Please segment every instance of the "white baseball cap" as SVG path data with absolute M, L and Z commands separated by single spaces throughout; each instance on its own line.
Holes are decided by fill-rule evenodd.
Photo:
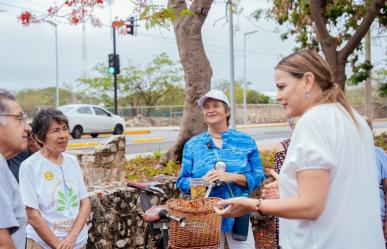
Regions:
M 210 98 L 213 99 L 219 100 L 224 102 L 225 104 L 226 102 L 227 107 L 230 108 L 230 105 L 228 97 L 221 91 L 217 90 L 211 90 L 208 92 L 198 100 L 198 106 L 201 108 L 203 108 L 203 106 L 206 100 Z

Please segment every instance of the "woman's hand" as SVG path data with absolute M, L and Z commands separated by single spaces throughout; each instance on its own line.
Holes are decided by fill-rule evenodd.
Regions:
M 264 185 L 264 187 L 262 191 L 262 198 L 265 199 L 279 199 L 279 184 L 278 180 L 275 180 L 275 181 L 268 184 Z
M 77 236 L 70 234 L 65 238 L 66 239 L 61 240 L 58 246 L 57 245 L 57 249 L 72 249 L 74 248 L 77 237 Z
M 222 182 L 231 182 L 230 175 L 230 173 L 228 173 L 222 170 L 212 170 L 208 172 L 207 173 L 204 177 L 204 180 L 211 182 L 221 181 Z
M 248 213 L 257 211 L 257 205 L 259 204 L 259 200 L 255 199 L 248 198 L 242 197 L 235 197 L 237 198 L 232 198 L 218 202 L 219 207 L 220 206 L 227 206 L 226 208 L 222 209 L 220 209 L 216 207 L 214 207 L 215 212 L 220 215 L 226 217 L 239 217 L 244 215 Z

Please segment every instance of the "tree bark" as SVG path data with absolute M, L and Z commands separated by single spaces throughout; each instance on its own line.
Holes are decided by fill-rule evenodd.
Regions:
M 362 21 L 352 37 L 348 40 L 344 47 L 339 51 L 335 40 L 329 33 L 326 26 L 325 9 L 326 1 L 320 0 L 311 0 L 311 14 L 316 26 L 317 38 L 322 48 L 322 51 L 327 61 L 331 66 L 333 81 L 339 84 L 344 91 L 346 80 L 345 67 L 349 56 L 359 45 L 362 39 L 367 32 L 370 26 L 378 14 L 384 3 L 384 0 L 375 0 L 370 5 L 362 20 Z
M 190 6 L 190 10 L 195 15 L 180 15 L 181 11 L 188 9 L 185 0 L 168 0 L 168 7 L 174 10 L 176 17 L 173 23 L 178 49 L 185 76 L 185 98 L 183 116 L 181 121 L 179 134 L 176 142 L 160 160 L 159 165 L 165 165 L 168 160 L 174 160 L 181 161 L 183 148 L 186 141 L 192 137 L 206 130 L 207 126 L 204 122 L 200 108 L 197 105 L 197 100 L 210 90 L 211 84 L 212 71 L 211 66 L 204 49 L 201 32 L 202 27 L 212 4 L 213 0 L 194 0 Z

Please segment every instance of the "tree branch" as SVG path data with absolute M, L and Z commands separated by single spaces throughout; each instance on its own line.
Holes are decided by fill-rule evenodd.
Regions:
M 326 5 L 325 1 L 317 0 L 311 0 L 310 4 L 311 8 L 311 14 L 316 26 L 317 34 L 318 35 L 320 39 L 319 39 L 322 44 L 324 43 L 333 41 L 333 38 L 329 33 L 326 26 L 325 9 L 325 5 Z
M 362 22 L 361 23 L 356 30 L 356 31 L 351 37 L 343 48 L 339 52 L 339 56 L 344 59 L 348 58 L 349 55 L 354 51 L 361 41 L 369 29 L 372 23 L 376 17 L 379 13 L 380 10 L 383 6 L 385 2 L 384 0 L 374 0 L 372 4 L 371 4 L 363 18 Z

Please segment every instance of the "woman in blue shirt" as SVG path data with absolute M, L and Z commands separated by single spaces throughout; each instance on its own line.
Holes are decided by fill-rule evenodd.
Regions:
M 249 196 L 256 188 L 260 186 L 264 179 L 264 175 L 258 151 L 254 140 L 246 134 L 229 128 L 230 107 L 228 99 L 223 92 L 216 90 L 212 90 L 198 100 L 198 105 L 202 110 L 205 122 L 208 126 L 208 131 L 193 137 L 186 143 L 183 152 L 182 169 L 179 177 L 177 183 L 178 188 L 186 194 L 190 194 L 190 183 L 192 178 L 202 178 L 211 182 L 220 181 L 228 183 L 213 189 L 210 196 L 226 199 L 236 196 Z M 230 249 L 256 248 L 250 222 L 248 226 L 247 240 L 243 241 L 233 239 L 232 231 L 235 231 L 234 222 L 235 218 L 223 218 L 222 223 L 222 240 L 220 248 L 224 248 L 225 239 Z M 219 161 L 226 163 L 226 171 L 219 170 L 215 170 L 214 165 Z

